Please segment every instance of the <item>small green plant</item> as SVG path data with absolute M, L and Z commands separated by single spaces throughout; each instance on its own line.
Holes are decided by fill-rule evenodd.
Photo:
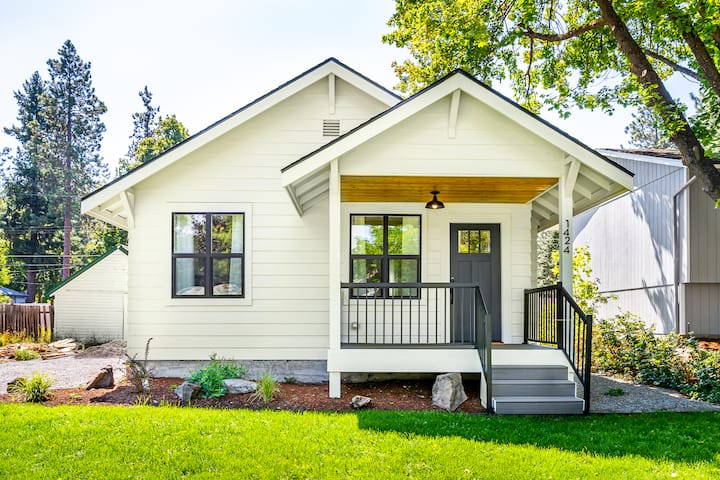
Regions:
M 125 363 L 127 371 L 127 377 L 133 387 L 133 392 L 146 392 L 150 391 L 151 384 L 153 376 L 152 369 L 147 369 L 147 363 L 149 352 L 149 347 L 152 337 L 147 340 L 146 345 L 144 359 L 142 362 L 135 359 L 136 355 L 132 357 L 126 354 L 127 359 Z
M 611 388 L 604 394 L 606 395 L 616 397 L 625 395 L 625 391 L 621 388 Z
M 147 406 L 151 404 L 152 397 L 149 395 L 142 394 L 137 396 L 133 404 L 133 406 Z
M 38 344 L 39 343 L 47 344 L 52 342 L 52 329 L 40 328 L 37 339 L 36 339 Z
M 213 354 L 210 358 L 210 362 L 204 367 L 191 373 L 186 379 L 187 381 L 201 386 L 204 398 L 211 398 L 223 396 L 228 392 L 223 384 L 223 380 L 233 378 L 241 378 L 245 376 L 246 372 L 245 366 L 234 361 L 220 358 Z
M 284 377 L 284 383 L 287 384 L 295 384 L 297 383 L 297 379 L 293 376 L 288 376 Z
M 27 349 L 23 348 L 23 349 L 16 350 L 14 356 L 15 360 L 21 361 L 34 360 L 40 358 L 40 354 L 32 350 Z
M 25 402 L 42 402 L 51 397 L 49 390 L 53 382 L 47 375 L 39 373 L 34 373 L 29 377 L 23 377 L 19 378 L 13 383 L 8 386 L 8 392 L 16 394 Z
M 266 404 L 271 402 L 279 391 L 278 383 L 274 378 L 270 372 L 264 372 L 258 382 L 258 388 L 250 397 L 250 401 L 261 400 Z

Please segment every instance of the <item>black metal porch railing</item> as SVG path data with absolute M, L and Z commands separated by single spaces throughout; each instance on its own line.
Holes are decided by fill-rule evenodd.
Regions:
M 592 328 L 592 316 L 584 313 L 569 293 L 559 284 L 524 291 L 524 343 L 533 342 L 551 345 L 555 345 L 564 352 L 578 378 L 583 386 L 585 406 L 585 413 L 589 413 L 590 405 Z
M 342 299 L 341 343 L 344 348 L 361 347 L 396 347 L 409 348 L 464 347 L 477 349 L 486 383 L 487 412 L 492 414 L 492 353 L 491 349 L 492 323 L 481 289 L 478 284 L 444 283 L 341 283 Z

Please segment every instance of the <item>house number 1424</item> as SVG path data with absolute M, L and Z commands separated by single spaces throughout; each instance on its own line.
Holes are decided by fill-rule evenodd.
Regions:
M 571 243 L 570 226 L 570 222 L 566 218 L 565 223 L 565 227 L 562 233 L 562 247 L 564 253 L 571 253 Z

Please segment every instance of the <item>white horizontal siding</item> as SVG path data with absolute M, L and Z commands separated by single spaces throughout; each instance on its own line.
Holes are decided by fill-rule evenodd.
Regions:
M 455 139 L 448 136 L 448 123 L 450 100 L 446 98 L 431 105 L 421 112 L 388 130 L 343 156 L 340 168 L 343 175 L 459 175 L 482 176 L 559 177 L 561 172 L 562 153 L 543 139 L 524 129 L 468 96 L 462 96 L 457 122 Z
M 155 360 L 203 360 L 213 353 L 236 359 L 274 359 L 324 360 L 328 346 L 328 209 L 326 199 L 300 218 L 280 182 L 280 169 L 330 140 L 322 135 L 322 120 L 339 118 L 342 131 L 351 128 L 387 107 L 337 78 L 335 112 L 330 112 L 327 79 L 318 82 L 201 148 L 135 187 L 135 227 L 130 233 L 131 248 L 128 347 L 131 355 L 142 352 L 147 338 L 153 337 L 149 356 Z M 246 265 L 250 273 L 245 279 L 248 298 L 243 300 L 221 299 L 171 299 L 171 212 L 176 211 L 224 211 L 246 211 Z

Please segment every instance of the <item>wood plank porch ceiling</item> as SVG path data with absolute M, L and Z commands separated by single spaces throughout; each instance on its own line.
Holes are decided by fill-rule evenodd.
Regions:
M 557 183 L 558 178 L 546 177 L 430 177 L 408 176 L 352 176 L 342 175 L 341 180 L 341 202 L 427 202 L 433 198 L 429 192 L 435 190 L 439 191 L 438 199 L 449 204 L 456 203 L 526 203 Z

